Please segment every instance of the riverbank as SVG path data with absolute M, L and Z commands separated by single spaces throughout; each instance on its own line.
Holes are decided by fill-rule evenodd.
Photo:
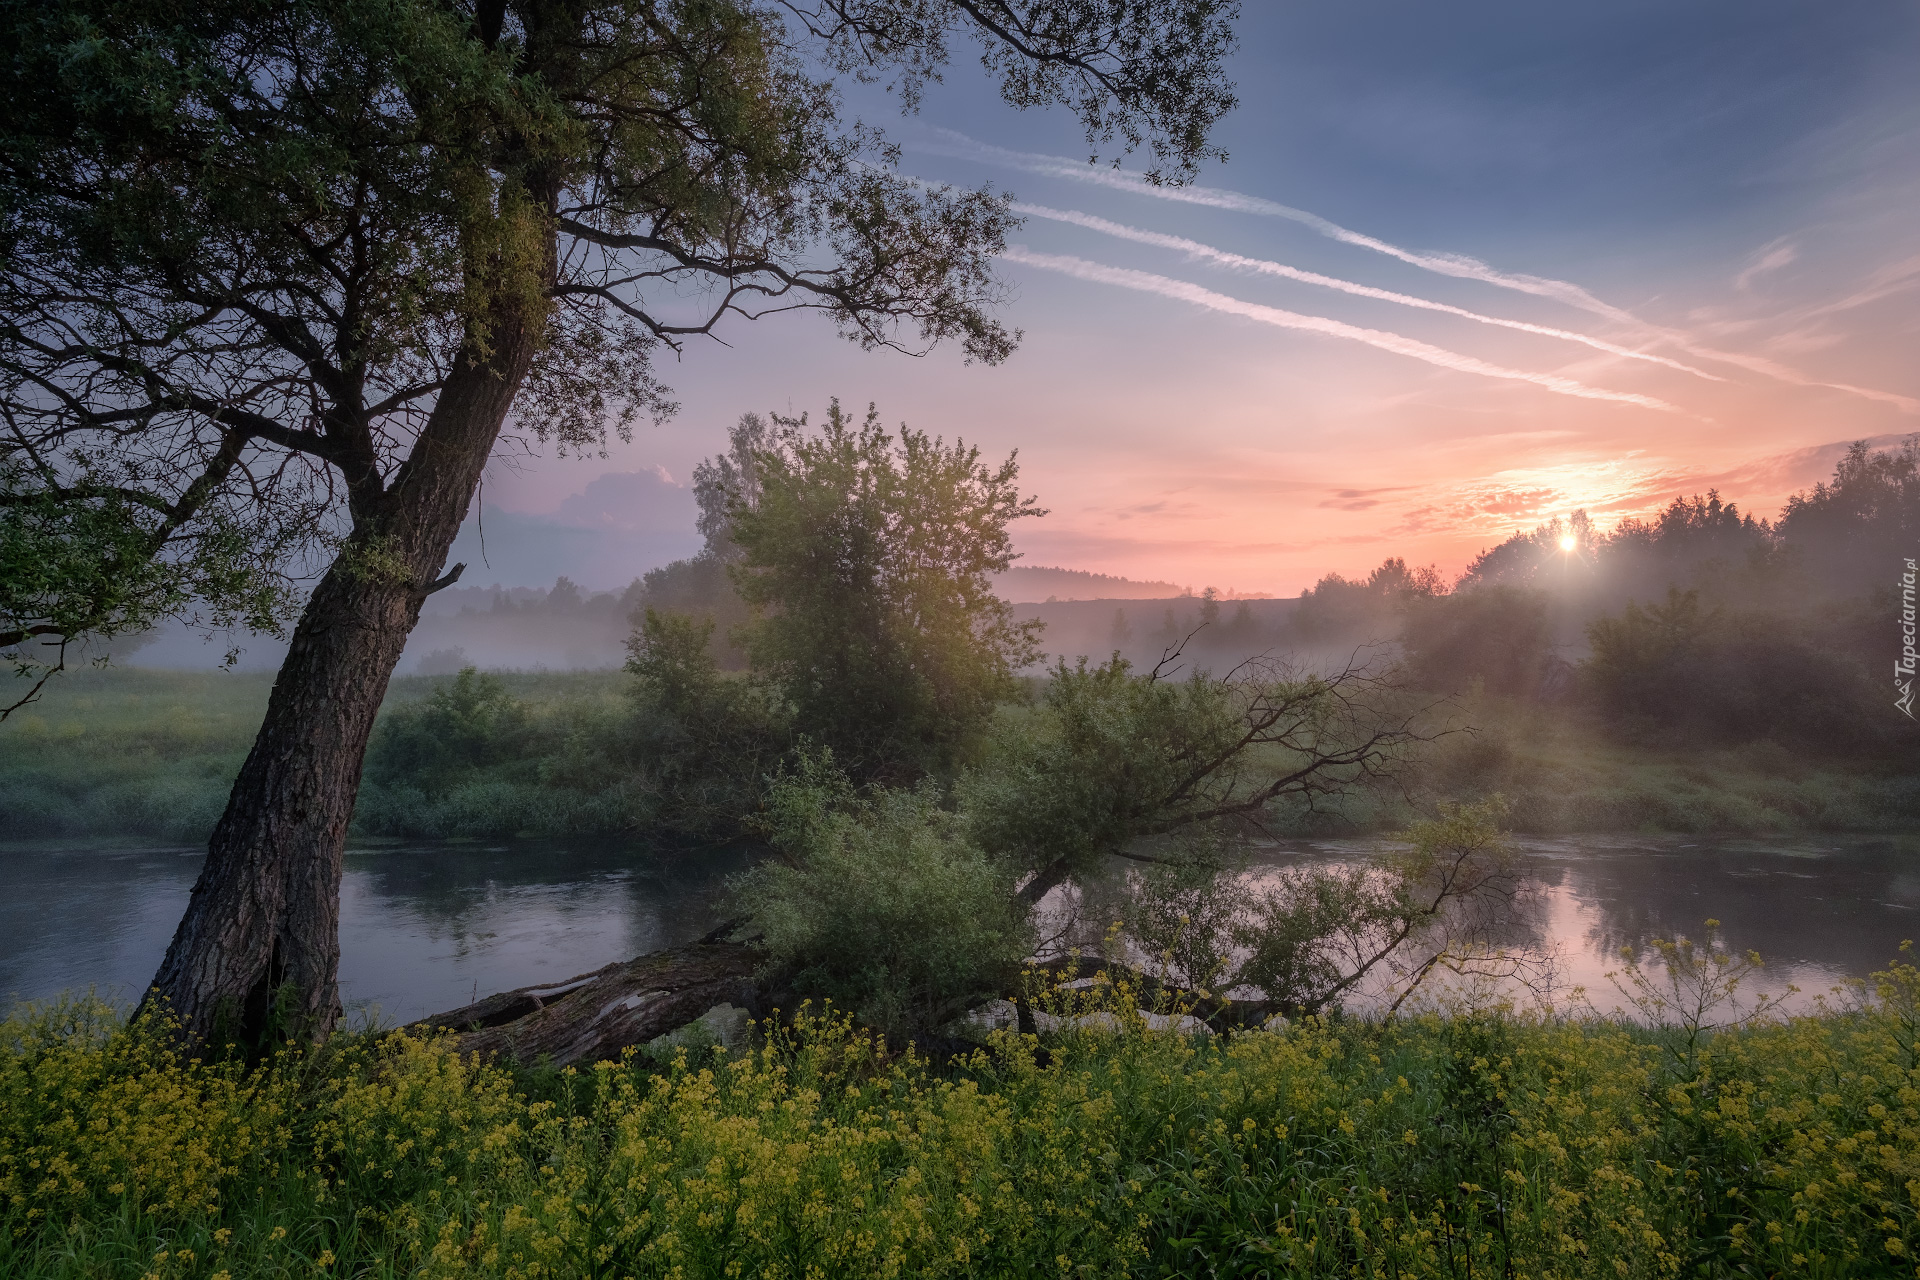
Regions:
M 1398 785 L 1355 792 L 1313 814 L 1280 815 L 1277 835 L 1349 835 L 1391 831 L 1430 811 L 1435 800 L 1505 795 L 1514 832 L 1543 835 L 1594 832 L 1756 833 L 1912 831 L 1920 827 L 1920 771 L 1888 761 L 1819 758 L 1763 741 L 1729 749 L 1701 749 L 1659 740 L 1623 741 L 1572 710 L 1468 696 L 1435 712 L 1456 730 L 1427 749 Z M 69 673 L 56 693 L 0 725 L 0 826 L 15 838 L 132 837 L 190 844 L 202 843 L 218 816 L 266 704 L 268 676 L 117 669 Z M 618 834 L 645 828 L 654 796 L 633 740 L 628 676 L 605 672 L 500 673 L 497 678 L 518 708 L 513 755 L 425 794 L 382 775 L 379 755 L 370 760 L 356 825 L 357 834 L 436 838 Z M 417 703 L 448 678 L 408 677 L 393 681 L 383 716 Z
M 1487 1013 L 1300 1026 L 1212 1041 L 1156 1031 L 1128 1016 L 1124 1033 L 1074 1030 L 1049 1039 L 1044 1057 L 1005 1032 L 973 1058 L 938 1068 L 909 1056 L 886 1057 L 841 1023 L 805 1018 L 754 1052 L 698 1049 L 663 1069 L 651 1058 L 568 1073 L 515 1073 L 455 1058 L 442 1043 L 346 1036 L 254 1069 L 181 1059 L 98 1009 L 71 1005 L 13 1017 L 0 1032 L 0 1269 L 13 1276 L 424 1276 L 752 1275 L 995 1276 L 1320 1275 L 1642 1277 L 1749 1274 L 1828 1277 L 1906 1274 L 1920 1240 L 1914 1181 L 1920 1178 L 1920 973 L 1899 966 L 1865 989 L 1859 1008 L 1730 1030 L 1518 1019 Z

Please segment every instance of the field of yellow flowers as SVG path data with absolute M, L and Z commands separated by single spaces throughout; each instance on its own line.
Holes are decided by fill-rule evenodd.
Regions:
M 752 1053 L 683 1055 L 664 1071 L 638 1059 L 577 1072 L 517 1073 L 459 1058 L 446 1041 L 352 1035 L 255 1065 L 181 1060 L 163 1033 L 84 1002 L 24 1010 L 0 1028 L 0 1273 L 10 1277 L 606 1277 L 1185 1276 L 1600 1277 L 1920 1275 L 1920 971 L 1900 963 L 1817 1016 L 1763 1019 L 1717 1030 L 1481 1013 L 1301 1025 L 1210 1040 L 1154 1030 L 1128 1012 L 1123 1031 L 1073 1031 L 1046 1048 L 1005 1033 L 971 1060 L 940 1066 L 884 1051 L 835 1016 L 802 1013 Z

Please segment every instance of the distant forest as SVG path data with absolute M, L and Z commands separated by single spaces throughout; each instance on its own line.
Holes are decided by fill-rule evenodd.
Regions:
M 1363 578 L 1330 573 L 1295 598 L 1227 600 L 1210 588 L 1194 596 L 1173 585 L 1053 568 L 1015 567 L 995 583 L 1023 617 L 1047 621 L 1042 647 L 1054 656 L 1123 654 L 1144 667 L 1185 643 L 1187 660 L 1215 666 L 1261 652 L 1292 652 L 1311 662 L 1372 644 L 1400 655 L 1419 686 L 1452 693 L 1474 689 L 1541 702 L 1600 694 L 1621 720 L 1670 725 L 1677 716 L 1711 733 L 1828 741 L 1887 724 L 1896 694 L 1891 676 L 1900 647 L 1896 590 L 1908 556 L 1920 555 L 1920 435 L 1890 449 L 1852 445 L 1828 480 L 1792 497 L 1777 517 L 1762 518 L 1716 492 L 1676 498 L 1652 520 L 1630 518 L 1603 530 L 1582 511 L 1513 536 L 1478 555 L 1455 581 L 1392 556 Z M 724 636 L 745 615 L 726 575 L 724 548 L 651 571 L 622 592 L 588 594 L 563 576 L 552 588 L 465 588 L 442 592 L 415 637 L 416 674 L 448 673 L 471 661 L 484 666 L 533 665 L 515 654 L 546 652 L 549 666 L 614 665 L 635 616 L 647 608 L 712 616 L 722 665 L 740 665 Z

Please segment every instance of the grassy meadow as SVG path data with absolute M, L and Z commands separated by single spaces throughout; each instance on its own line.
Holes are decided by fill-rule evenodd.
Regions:
M 0 724 L 0 826 L 12 838 L 133 837 L 185 843 L 203 842 L 226 803 L 228 791 L 259 726 L 273 681 L 269 674 L 173 671 L 122 667 L 64 673 L 42 699 Z M 588 725 L 601 725 L 626 709 L 629 678 L 618 672 L 506 673 L 497 677 L 532 710 L 532 733 L 561 745 Z M 391 682 L 386 708 L 420 700 L 446 677 L 399 677 Z M 477 823 L 439 813 L 440 825 L 415 834 L 496 834 L 498 818 L 482 812 Z M 536 771 L 520 781 L 536 786 L 542 781 Z
M 1920 770 L 1789 750 L 1769 741 L 1709 749 L 1656 741 L 1622 741 L 1578 708 L 1554 708 L 1486 695 L 1466 695 L 1443 710 L 1458 731 L 1434 743 L 1406 775 L 1405 787 L 1354 793 L 1329 812 L 1281 818 L 1281 829 L 1296 834 L 1354 834 L 1398 829 L 1440 800 L 1506 795 L 1515 832 L 1545 834 L 1591 831 L 1769 832 L 1910 830 L 1920 819 Z M 12 839 L 127 837 L 193 844 L 206 838 L 266 706 L 269 676 L 111 668 L 66 674 L 45 698 L 0 725 L 0 827 Z M 631 677 L 616 671 L 497 673 L 517 715 L 495 756 L 465 769 L 428 792 L 383 772 L 381 751 L 372 752 L 356 822 L 359 834 L 430 837 L 612 833 L 647 827 L 658 785 L 632 730 Z M 418 703 L 450 677 L 403 677 L 392 682 L 383 716 Z

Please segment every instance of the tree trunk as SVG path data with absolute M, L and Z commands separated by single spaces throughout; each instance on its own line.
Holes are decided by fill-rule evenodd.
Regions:
M 507 316 L 493 320 L 487 359 L 462 351 L 426 426 L 390 485 L 352 494 L 354 533 L 305 606 L 274 686 L 264 721 L 234 786 L 187 908 L 145 1002 L 170 1009 L 189 1043 L 218 1038 L 259 1045 L 269 1033 L 318 1039 L 331 1032 L 338 1018 L 338 899 L 344 847 L 369 736 L 395 666 L 458 529 L 534 350 L 539 318 Z
M 1065 857 L 1055 859 L 1037 872 L 1015 892 L 1015 902 L 1027 908 L 1033 908 L 1054 888 L 1066 882 L 1072 875 L 1071 860 Z
M 620 1058 L 622 1051 L 687 1025 L 718 1004 L 729 1003 L 757 1013 L 762 1002 L 754 973 L 767 957 L 755 948 L 737 944 L 700 942 L 608 965 L 597 971 L 561 982 L 500 993 L 468 1006 L 420 1020 L 411 1029 L 456 1031 L 459 1051 L 528 1064 L 543 1060 L 555 1066 Z

